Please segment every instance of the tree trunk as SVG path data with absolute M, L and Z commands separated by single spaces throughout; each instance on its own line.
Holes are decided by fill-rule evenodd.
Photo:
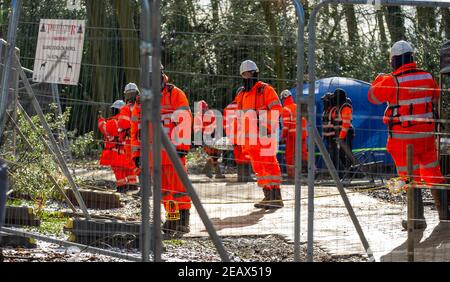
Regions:
M 392 42 L 396 42 L 403 39 L 406 39 L 406 30 L 404 24 L 404 16 L 401 7 L 397 6 L 389 6 L 385 8 L 385 16 L 390 36 Z
M 135 4 L 128 0 L 114 0 L 114 8 L 120 30 L 121 41 L 123 61 L 123 65 L 127 83 L 128 82 L 133 82 L 139 85 L 140 72 L 139 71 L 139 52 L 136 51 L 139 50 L 139 41 L 137 31 L 134 31 L 136 27 L 134 21 L 134 11 L 136 8 Z
M 286 87 L 284 79 L 285 77 L 285 72 L 283 55 L 281 46 L 279 38 L 279 34 L 277 25 L 274 13 L 274 8 L 272 2 L 266 1 L 262 1 L 261 5 L 263 9 L 265 21 L 269 28 L 272 45 L 274 49 L 274 67 L 277 79 L 281 79 L 274 85 L 277 89 L 283 89 Z
M 442 15 L 442 27 L 443 25 L 445 39 L 450 40 L 450 9 L 448 8 L 443 8 L 441 9 Z
M 349 42 L 351 45 L 357 43 L 359 38 L 358 33 L 358 29 L 356 17 L 355 12 L 354 5 L 344 5 L 344 12 L 346 20 L 348 34 L 349 38 Z
M 423 36 L 427 36 L 436 37 L 437 33 L 436 26 L 436 15 L 435 10 L 434 8 L 422 7 L 417 7 L 417 16 L 418 30 Z
M 385 28 L 384 23 L 383 15 L 381 11 L 377 11 L 377 20 L 379 28 L 381 44 L 380 44 L 382 52 L 382 54 L 385 54 L 389 48 L 388 45 L 387 37 Z
M 219 21 L 219 0 L 211 0 L 212 13 L 213 19 L 213 25 L 216 26 L 218 25 Z
M 113 96 L 114 90 L 113 86 L 115 70 L 113 62 L 114 57 L 113 48 L 113 42 L 109 41 L 110 35 L 109 30 L 101 28 L 110 28 L 107 18 L 107 9 L 105 1 L 91 0 L 86 0 L 87 7 L 88 27 L 97 27 L 88 30 L 87 38 L 91 38 L 89 52 L 90 56 L 89 60 L 93 66 L 92 69 L 91 94 L 82 98 L 98 102 L 112 103 L 114 98 Z M 92 130 L 97 121 L 96 119 L 99 108 L 80 106 L 82 107 L 74 107 L 74 114 L 77 124 L 74 128 L 79 128 L 88 127 L 88 130 Z M 105 106 L 102 110 L 106 110 Z

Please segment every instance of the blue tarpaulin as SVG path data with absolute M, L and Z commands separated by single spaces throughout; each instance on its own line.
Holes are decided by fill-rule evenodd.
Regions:
M 350 78 L 334 77 L 317 80 L 315 89 L 317 118 L 316 119 L 318 130 L 321 134 L 322 122 L 323 105 L 320 98 L 327 92 L 334 92 L 336 88 L 341 88 L 345 90 L 348 97 L 352 100 L 353 108 L 353 125 L 355 129 L 355 137 L 353 141 L 353 151 L 355 154 L 360 153 L 370 154 L 370 161 L 382 161 L 386 164 L 392 164 L 392 160 L 389 154 L 386 150 L 387 132 L 387 126 L 381 121 L 385 110 L 385 105 L 374 105 L 369 102 L 367 96 L 370 84 L 366 82 Z M 308 95 L 309 88 L 309 84 L 304 84 L 304 95 Z M 291 91 L 295 100 L 296 94 L 296 90 L 294 87 Z M 318 167 L 323 167 L 319 159 Z

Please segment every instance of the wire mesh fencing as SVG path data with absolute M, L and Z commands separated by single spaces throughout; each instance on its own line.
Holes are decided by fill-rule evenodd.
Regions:
M 313 207 L 314 261 L 368 260 L 353 222 L 321 153 L 316 149 L 314 167 L 314 205 L 308 207 L 306 142 L 315 135 L 305 120 L 316 119 L 317 127 L 364 234 L 377 261 L 399 261 L 408 259 L 407 238 L 415 233 L 415 260 L 449 261 L 446 220 L 439 220 L 435 206 L 440 200 L 445 207 L 445 195 L 430 191 L 445 191 L 450 174 L 448 132 L 449 74 L 438 67 L 444 36 L 439 28 L 431 41 L 416 24 L 416 9 L 401 8 L 407 19 L 405 35 L 415 46 L 418 65 L 431 73 L 437 84 L 434 91 L 440 93 L 440 117 L 433 116 L 431 123 L 442 122 L 439 130 L 431 132 L 430 144 L 414 143 L 414 156 L 439 156 L 425 164 L 413 159 L 413 170 L 408 173 L 406 149 L 400 150 L 402 144 L 389 148 L 385 142 L 392 137 L 383 121 L 386 107 L 369 102 L 371 85 L 378 73 L 390 73 L 389 48 L 396 41 L 387 12 L 368 6 L 351 6 L 329 5 L 318 14 L 318 21 L 321 31 L 318 35 L 315 92 L 316 117 L 308 117 L 306 106 L 301 109 L 306 133 L 297 133 L 294 103 L 302 95 L 296 94 L 297 48 L 297 20 L 294 8 L 288 1 L 216 1 L 190 6 L 184 1 L 162 1 L 162 63 L 167 85 L 184 91 L 193 118 L 187 156 L 177 147 L 190 180 L 216 230 L 234 261 L 293 261 L 294 220 L 300 216 L 302 261 L 307 253 L 308 212 Z M 95 5 L 75 13 L 41 13 L 40 17 L 88 19 L 80 80 L 77 86 L 59 86 L 40 83 L 31 86 L 82 199 L 82 204 L 56 155 L 29 96 L 30 91 L 16 73 L 14 92 L 19 98 L 8 103 L 1 154 L 8 164 L 11 186 L 8 194 L 7 225 L 23 235 L 71 246 L 121 258 L 136 260 L 140 256 L 142 206 L 139 189 L 139 163 L 127 156 L 132 149 L 130 132 L 124 132 L 125 139 L 104 137 L 116 112 L 111 106 L 116 100 L 124 99 L 123 90 L 130 81 L 139 85 L 139 34 L 138 7 L 127 20 L 98 15 L 100 10 L 112 15 L 118 7 L 97 0 Z M 173 166 L 163 153 L 162 184 L 163 259 L 204 261 L 219 260 L 198 211 L 194 208 Z M 34 16 L 25 13 L 20 20 L 17 40 L 18 56 L 26 76 L 31 82 L 39 23 Z M 247 146 L 251 133 L 261 136 L 261 115 L 257 115 L 258 106 L 277 110 L 269 142 L 275 149 L 265 156 L 262 144 Z M 258 80 L 268 84 L 261 88 L 254 87 L 255 100 L 236 98 L 246 90 L 240 67 L 244 60 L 253 60 L 259 68 Z M 300 214 L 295 214 L 294 156 L 295 140 L 303 136 L 301 207 Z M 422 169 L 438 160 L 444 180 L 432 174 L 433 180 L 439 178 L 439 185 L 424 186 Z M 417 192 L 413 207 L 409 207 L 406 189 L 409 184 L 422 187 L 423 214 Z M 352 109 L 351 128 L 345 128 L 341 111 L 346 107 Z M 169 234 L 187 216 L 187 232 Z M 338 100 L 336 89 L 342 89 L 348 99 Z M 255 116 L 237 111 L 255 109 Z M 406 87 L 401 90 L 419 92 L 423 89 Z M 6 34 L 7 24 L 1 23 L 2 34 Z M 380 91 L 392 91 L 396 87 L 383 87 Z M 170 104 L 175 92 L 168 90 Z M 91 219 L 86 220 L 83 203 Z M 275 92 L 274 100 L 264 100 Z M 408 209 L 417 211 L 408 217 Z M 308 95 L 308 81 L 303 94 Z M 252 132 L 246 123 L 255 125 Z M 235 122 L 245 124 L 242 129 Z M 428 228 L 423 229 L 424 218 Z

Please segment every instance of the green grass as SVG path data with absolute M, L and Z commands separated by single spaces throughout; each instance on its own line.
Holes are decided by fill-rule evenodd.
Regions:
M 174 240 L 165 240 L 164 243 L 165 244 L 177 247 L 181 247 L 181 246 L 185 245 L 186 241 L 177 239 L 172 239 Z
M 37 229 L 38 233 L 43 233 L 49 235 L 61 235 L 63 232 L 63 228 L 69 218 L 62 215 L 61 213 L 57 212 L 50 212 L 43 210 L 36 216 L 41 220 L 41 224 Z

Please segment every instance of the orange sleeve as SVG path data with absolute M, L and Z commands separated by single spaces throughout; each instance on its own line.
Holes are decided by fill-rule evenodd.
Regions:
M 133 111 L 131 115 L 130 130 L 130 140 L 131 146 L 132 158 L 139 157 L 140 155 L 140 141 L 138 137 L 139 135 L 140 112 L 140 105 L 135 104 Z
M 393 102 L 395 98 L 396 90 L 396 86 L 394 80 L 391 75 L 379 75 L 373 82 L 370 88 L 369 87 L 368 98 L 369 102 L 378 105 L 387 102 Z
M 344 107 L 342 110 L 341 114 L 342 120 L 342 129 L 339 136 L 340 139 L 345 139 L 347 135 L 347 133 L 351 126 L 352 116 L 352 109 L 349 107 Z
M 279 119 L 282 114 L 283 106 L 282 108 L 281 103 L 277 94 L 275 90 L 271 86 L 267 86 L 265 89 L 264 94 L 264 100 L 266 104 L 268 109 L 269 109 L 267 119 L 268 117 L 268 122 L 270 122 L 273 126 L 278 125 L 279 127 Z M 275 113 L 278 112 L 278 115 Z M 271 128 L 273 127 L 268 127 Z M 270 129 L 269 132 L 270 134 Z
M 129 106 L 127 105 L 121 108 L 118 118 L 118 125 L 122 132 L 123 131 L 129 129 L 131 126 L 131 111 Z
M 115 119 L 109 119 L 106 123 L 106 131 L 109 136 L 117 136 L 119 135 L 118 128 L 118 121 Z
M 101 133 L 105 136 L 107 133 L 106 127 L 106 123 L 105 118 L 100 118 L 98 121 L 98 128 Z
M 282 111 L 282 132 L 281 139 L 284 140 L 287 138 L 289 130 L 289 128 L 291 120 L 291 115 L 289 111 L 285 108 L 283 108 Z
M 303 129 L 302 136 L 302 140 L 306 140 L 307 136 L 308 136 L 307 129 L 307 122 L 306 118 L 302 118 L 302 125 Z

